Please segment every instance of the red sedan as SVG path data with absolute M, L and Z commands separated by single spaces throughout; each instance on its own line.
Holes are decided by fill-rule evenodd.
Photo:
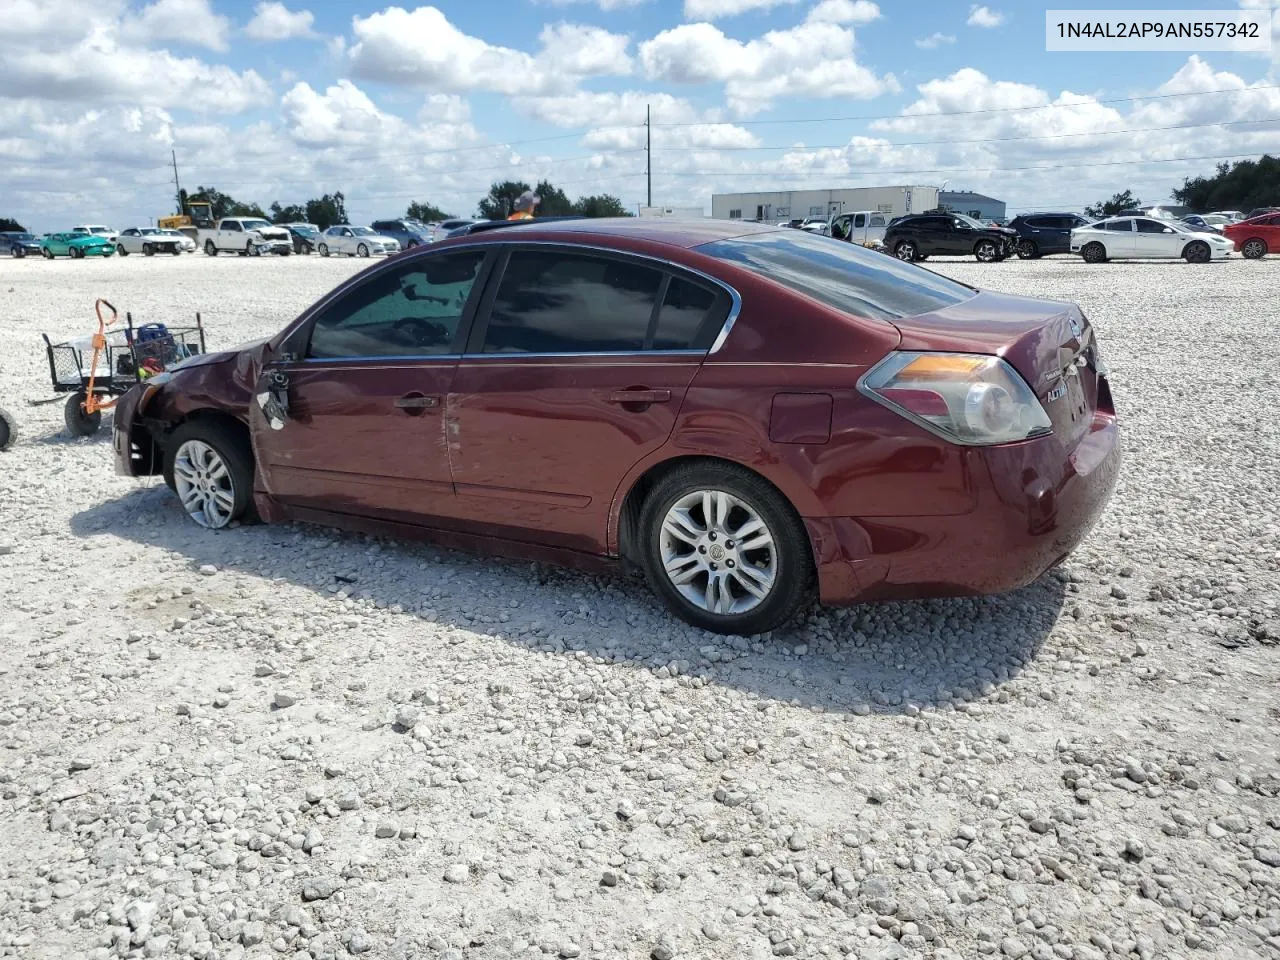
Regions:
M 1270 213 L 1225 226 L 1223 232 L 1225 236 L 1234 241 L 1235 249 L 1248 259 L 1259 259 L 1271 252 L 1280 252 L 1280 214 Z
M 707 630 L 751 635 L 784 624 L 816 593 L 826 603 L 1005 591 L 1032 581 L 1065 557 L 1094 524 L 1112 492 L 1120 460 L 1111 394 L 1091 326 L 1074 304 L 983 293 L 909 263 L 800 231 L 724 221 L 680 222 L 625 219 L 514 225 L 416 249 L 373 266 L 332 291 L 273 338 L 242 350 L 193 358 L 126 395 L 117 408 L 114 430 L 118 470 L 132 476 L 162 473 L 195 523 L 214 528 L 254 515 L 268 522 L 304 520 L 528 558 L 591 566 L 634 562 L 674 613 Z

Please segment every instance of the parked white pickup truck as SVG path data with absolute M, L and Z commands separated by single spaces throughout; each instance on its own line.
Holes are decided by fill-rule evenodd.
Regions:
M 220 251 L 235 252 L 242 256 L 257 256 L 267 253 L 287 255 L 292 252 L 293 246 L 290 234 L 286 228 L 273 225 L 261 218 L 223 218 L 212 227 L 198 230 L 197 241 L 207 256 L 216 256 Z
M 889 218 L 887 214 L 876 211 L 857 211 L 844 213 L 833 218 L 830 223 L 830 235 L 835 238 L 867 246 L 877 246 L 883 243 Z

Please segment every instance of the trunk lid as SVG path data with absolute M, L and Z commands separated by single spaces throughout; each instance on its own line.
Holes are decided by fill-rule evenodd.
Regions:
M 927 314 L 894 320 L 902 335 L 901 350 L 946 351 L 996 355 L 1008 362 L 1026 381 L 1047 412 L 1056 434 L 1066 444 L 1074 443 L 1088 431 L 1098 404 L 1097 353 L 1091 326 L 1075 303 L 981 292 L 969 300 Z

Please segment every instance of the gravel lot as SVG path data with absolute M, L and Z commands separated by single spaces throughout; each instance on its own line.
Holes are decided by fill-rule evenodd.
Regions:
M 363 262 L 192 257 L 70 262 L 0 261 L 0 401 L 21 419 L 22 439 L 0 459 L 0 956 L 68 960 L 81 957 L 688 958 L 841 957 L 1275 958 L 1280 955 L 1280 303 L 1280 259 L 1218 263 L 933 262 L 932 268 L 994 289 L 1078 300 L 1098 328 L 1123 420 L 1127 464 L 1108 515 L 1069 563 L 1026 590 L 1001 598 L 816 610 L 787 634 L 751 641 L 700 634 L 665 615 L 644 586 L 305 527 L 200 531 L 163 486 L 113 476 L 108 433 L 73 441 L 61 432 L 61 405 L 27 406 L 50 394 L 40 334 L 75 336 L 92 330 L 92 298 L 104 295 L 143 322 L 203 313 L 214 348 L 270 333 Z

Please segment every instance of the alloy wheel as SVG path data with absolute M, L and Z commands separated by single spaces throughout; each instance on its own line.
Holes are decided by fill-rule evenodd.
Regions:
M 330 253 L 327 244 L 321 243 L 318 247 L 318 251 L 321 257 L 328 257 Z
M 1085 246 L 1081 253 L 1083 260 L 1088 263 L 1102 263 L 1105 259 L 1105 249 L 1101 244 L 1094 242 Z
M 1251 239 L 1243 245 L 1242 253 L 1245 258 L 1252 259 L 1260 259 L 1267 253 L 1267 247 L 1265 242 L 1259 239 Z
M 975 249 L 975 255 L 976 259 L 982 262 L 990 262 L 996 260 L 998 255 L 998 250 L 993 241 L 981 241 Z
M 233 479 L 226 463 L 215 448 L 201 440 L 192 439 L 184 442 L 178 450 L 173 462 L 173 473 L 175 489 L 186 512 L 199 525 L 214 529 L 226 526 L 231 520 L 236 498 Z
M 369 250 L 366 244 L 361 243 L 357 249 L 358 256 L 362 258 L 367 258 L 369 255 Z
M 661 524 L 659 551 L 663 568 L 672 585 L 691 604 L 709 613 L 725 615 L 743 614 L 753 610 L 768 598 L 778 578 L 778 557 L 773 534 L 766 522 L 754 508 L 743 500 L 723 490 L 703 489 L 682 496 L 668 510 Z
M 1207 244 L 1200 242 L 1195 242 L 1186 251 L 1185 256 L 1187 261 L 1193 263 L 1203 263 L 1208 262 L 1211 258 L 1211 252 Z
M 1032 259 L 1036 257 L 1037 251 L 1035 243 L 1029 240 L 1023 240 L 1019 245 L 1017 251 L 1018 257 L 1022 259 Z
M 898 259 L 909 262 L 916 260 L 916 249 L 913 243 L 904 241 L 895 248 L 895 255 Z

